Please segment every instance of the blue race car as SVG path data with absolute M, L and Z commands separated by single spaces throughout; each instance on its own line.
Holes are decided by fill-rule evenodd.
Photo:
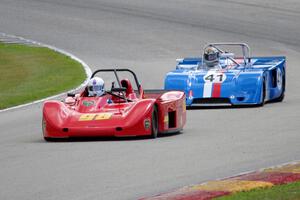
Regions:
M 186 96 L 186 106 L 218 106 L 231 105 L 235 106 L 244 105 L 254 105 L 263 106 L 265 102 L 280 102 L 284 99 L 286 80 L 286 59 L 284 56 L 268 57 L 251 57 L 248 45 L 243 43 L 213 43 L 207 45 L 204 49 L 204 55 L 200 58 L 191 58 L 177 59 L 177 65 L 175 70 L 166 74 L 164 90 L 180 90 L 185 92 Z M 239 55 L 227 50 L 232 49 L 239 50 Z

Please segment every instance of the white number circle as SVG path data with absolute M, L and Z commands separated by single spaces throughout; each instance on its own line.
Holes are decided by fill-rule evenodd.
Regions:
M 213 71 L 212 72 L 208 72 L 203 78 L 204 82 L 211 83 L 223 83 L 226 79 L 226 74 L 224 73 Z

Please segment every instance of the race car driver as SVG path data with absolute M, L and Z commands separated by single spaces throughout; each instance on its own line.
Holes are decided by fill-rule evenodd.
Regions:
M 102 78 L 97 77 L 93 77 L 92 80 L 91 78 L 88 84 L 88 96 L 92 97 L 97 96 L 99 97 L 105 94 L 104 86 L 104 82 Z
M 221 68 L 220 63 L 220 53 L 216 48 L 212 47 L 208 47 L 204 50 L 203 61 L 204 63 L 207 68 L 207 69 L 211 70 L 209 69 L 219 69 Z

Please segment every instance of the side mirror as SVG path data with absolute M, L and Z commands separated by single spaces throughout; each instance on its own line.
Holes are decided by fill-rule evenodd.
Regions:
M 70 97 L 75 97 L 75 94 L 73 93 L 67 93 L 67 96 Z

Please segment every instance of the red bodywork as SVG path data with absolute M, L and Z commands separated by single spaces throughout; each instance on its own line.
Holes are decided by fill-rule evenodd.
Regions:
M 123 80 L 121 85 L 126 81 L 127 83 L 126 97 L 131 100 L 130 102 L 123 99 L 119 99 L 114 96 L 109 94 L 99 97 L 88 97 L 86 90 L 72 97 L 67 97 L 64 102 L 58 101 L 48 101 L 44 103 L 43 112 L 43 133 L 45 139 L 52 138 L 84 137 L 103 136 L 116 136 L 120 137 L 127 136 L 139 136 L 152 134 L 152 121 L 154 106 L 157 110 L 158 124 L 158 133 L 176 132 L 181 131 L 186 122 L 185 97 L 185 93 L 178 91 L 165 91 L 161 90 L 153 91 L 144 91 L 140 86 L 139 94 L 132 90 L 131 83 L 127 80 Z

